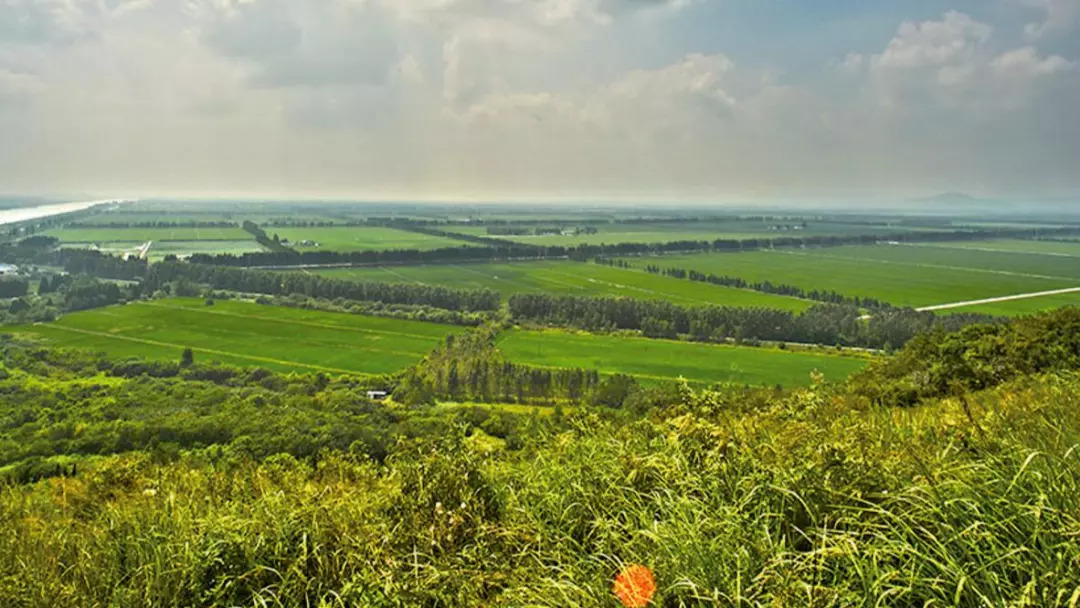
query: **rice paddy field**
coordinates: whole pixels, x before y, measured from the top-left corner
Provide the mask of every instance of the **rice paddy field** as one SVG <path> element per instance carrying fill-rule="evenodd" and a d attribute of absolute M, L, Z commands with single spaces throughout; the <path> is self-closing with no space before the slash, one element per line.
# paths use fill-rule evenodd
<path fill-rule="evenodd" d="M 202 241 L 154 241 L 148 253 L 148 259 L 152 262 L 159 261 L 168 255 L 175 255 L 179 257 L 185 257 L 196 253 L 215 254 L 230 254 L 239 255 L 243 253 L 265 251 L 263 247 L 253 240 L 215 241 L 202 240 Z"/>
<path fill-rule="evenodd" d="M 759 385 L 805 386 L 810 384 L 810 373 L 816 370 L 824 374 L 826 379 L 839 381 L 866 366 L 870 359 L 829 353 L 790 351 L 776 349 L 695 343 L 556 331 L 509 330 L 499 335 L 498 346 L 509 359 L 523 364 L 552 367 L 577 367 L 597 370 L 602 374 L 626 373 L 645 381 L 668 381 L 683 377 L 696 384 L 729 383 Z"/>
<path fill-rule="evenodd" d="M 142 242 L 151 241 L 185 241 L 218 240 L 227 241 L 252 240 L 252 236 L 238 227 L 221 227 L 199 228 L 192 227 L 146 228 L 91 228 L 65 227 L 46 231 L 45 235 L 59 238 L 62 243 Z"/>
<path fill-rule="evenodd" d="M 490 235 L 486 226 L 467 226 L 446 228 L 451 231 L 478 236 L 483 236 L 537 245 L 568 246 L 583 244 L 614 244 L 627 242 L 654 243 L 687 240 L 743 239 L 856 234 L 891 234 L 923 229 L 917 227 L 849 224 L 833 222 L 807 222 L 804 227 L 802 219 L 741 220 L 733 219 L 724 221 L 625 223 L 593 224 L 599 231 L 595 234 L 567 235 Z M 538 227 L 534 225 L 523 225 L 518 227 L 531 231 Z"/>
<path fill-rule="evenodd" d="M 327 250 L 336 251 L 358 251 L 408 249 L 427 250 L 443 248 L 471 246 L 465 241 L 428 235 L 390 228 L 361 226 L 357 227 L 283 227 L 265 226 L 265 230 L 269 235 L 277 234 L 282 239 L 288 239 L 289 246 L 299 251 Z M 307 246 L 297 245 L 303 241 L 311 241 L 319 244 L 316 246 Z"/>
<path fill-rule="evenodd" d="M 991 252 L 1009 252 L 1037 254 L 1068 257 L 1080 259 L 1080 241 L 1058 240 L 1002 239 L 998 240 L 974 241 L 960 241 L 928 244 L 917 244 L 911 246 L 925 247 L 936 249 L 967 249 Z"/>
<path fill-rule="evenodd" d="M 462 331 L 457 327 L 430 323 L 339 313 L 303 310 L 236 301 L 219 301 L 208 307 L 203 300 L 179 298 L 129 304 L 70 314 L 53 323 L 5 328 L 5 332 L 36 337 L 58 346 L 81 348 L 105 353 L 113 358 L 139 357 L 154 360 L 179 360 L 184 348 L 191 347 L 197 361 L 213 361 L 242 366 L 258 366 L 277 371 L 375 374 L 395 372 L 417 362 L 447 335 Z"/>
<path fill-rule="evenodd" d="M 1070 255 L 1057 251 L 1059 243 L 1000 241 L 932 245 L 892 245 L 858 246 L 814 249 L 783 249 L 737 253 L 697 254 L 626 259 L 630 264 L 639 268 L 651 264 L 697 270 L 701 272 L 741 277 L 749 280 L 791 284 L 807 289 L 830 290 L 849 295 L 878 298 L 900 306 L 927 307 L 951 303 L 1055 290 L 1080 286 L 1080 263 Z M 1021 314 L 1080 302 L 1080 293 L 972 306 L 952 310 L 1006 314 Z M 1004 248 L 1031 247 L 1024 250 L 996 250 L 1000 242 Z"/>
<path fill-rule="evenodd" d="M 745 307 L 759 306 L 799 311 L 809 307 L 811 302 L 795 298 L 740 289 L 717 286 L 650 274 L 638 269 L 627 269 L 595 264 L 569 261 L 531 261 L 512 263 L 400 266 L 328 269 L 312 271 L 324 276 L 369 281 L 416 283 L 461 288 L 489 288 L 500 292 L 505 299 L 516 293 L 551 293 L 592 297 L 622 296 L 646 299 L 661 299 L 684 305 L 700 305 L 709 304 Z"/>

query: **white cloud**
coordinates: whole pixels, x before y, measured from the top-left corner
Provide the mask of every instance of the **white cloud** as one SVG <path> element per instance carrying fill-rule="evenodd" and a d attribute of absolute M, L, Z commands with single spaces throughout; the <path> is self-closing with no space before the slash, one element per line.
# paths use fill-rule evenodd
<path fill-rule="evenodd" d="M 991 66 L 996 72 L 1004 76 L 1016 78 L 1026 78 L 1050 75 L 1072 69 L 1075 64 L 1057 55 L 1045 57 L 1040 57 L 1038 52 L 1034 47 L 1028 46 L 1007 52 L 994 59 Z"/>
<path fill-rule="evenodd" d="M 892 39 L 882 53 L 873 57 L 869 63 L 874 70 L 934 68 L 966 63 L 972 59 L 992 34 L 992 27 L 974 20 L 966 14 L 951 11 L 946 13 L 941 21 L 906 22 L 901 25 L 896 36 Z"/>
<path fill-rule="evenodd" d="M 297 0 L 203 0 L 189 4 L 188 13 L 196 20 L 203 39 L 213 48 L 227 56 L 241 60 L 251 67 L 251 82 L 260 86 L 315 86 L 345 84 L 382 83 L 400 57 L 392 34 L 395 23 L 373 2 L 355 2 L 351 0 L 328 0 L 317 2 Z"/>
<path fill-rule="evenodd" d="M 1064 33 L 1072 30 L 1075 25 L 1080 22 L 1080 0 L 1020 0 L 1023 4 L 1037 8 L 1045 13 L 1044 21 L 1028 23 L 1023 30 L 1030 39 L 1037 39 L 1045 36 Z"/>
<path fill-rule="evenodd" d="M 1 0 L 0 5 L 0 44 L 68 44 L 95 35 L 112 20 L 150 6 L 154 0 L 113 0 L 108 2 L 99 0 Z"/>
<path fill-rule="evenodd" d="M 45 183 L 81 190 L 119 186 L 154 189 L 259 190 L 311 195 L 376 191 L 421 196 L 596 192 L 681 194 L 795 192 L 834 187 L 887 188 L 955 179 L 940 189 L 964 189 L 967 183 L 1038 184 L 1056 179 L 1080 187 L 1073 169 L 1080 155 L 1080 131 L 1071 105 L 1080 105 L 1075 60 L 1063 46 L 1016 46 L 1027 19 L 991 23 L 978 14 L 944 13 L 940 19 L 904 22 L 869 51 L 845 54 L 833 64 L 786 75 L 784 62 L 771 64 L 714 40 L 721 52 L 703 52 L 670 33 L 704 27 L 686 0 L 198 0 L 118 3 L 111 0 L 0 0 L 39 25 L 17 27 L 9 12 L 0 14 L 0 123 L 9 137 L 0 142 L 0 180 L 16 188 Z M 666 24 L 668 36 L 642 37 Z"/>
<path fill-rule="evenodd" d="M 896 112 L 915 114 L 931 108 L 946 108 L 952 111 L 975 110 L 984 114 L 997 108 L 1014 110 L 1025 101 L 1040 93 L 1038 77 L 1058 74 L 1072 68 L 1072 63 L 1058 55 L 1042 56 L 1035 47 L 1029 46 L 1008 50 L 1000 50 L 1002 42 L 991 27 L 964 14 L 953 11 L 946 13 L 939 21 L 905 22 L 880 54 L 867 55 L 849 54 L 839 67 L 849 73 L 866 73 L 869 94 L 881 106 Z"/>

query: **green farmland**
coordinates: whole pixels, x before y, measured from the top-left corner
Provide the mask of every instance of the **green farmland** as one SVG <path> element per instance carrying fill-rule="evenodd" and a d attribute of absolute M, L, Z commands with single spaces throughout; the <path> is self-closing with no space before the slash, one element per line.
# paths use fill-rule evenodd
<path fill-rule="evenodd" d="M 721 275 L 736 276 L 751 281 L 765 281 L 795 285 L 807 290 L 829 290 L 848 295 L 878 298 L 896 305 L 919 307 L 1053 290 L 1080 286 L 1080 264 L 1068 257 L 945 247 L 880 245 L 809 249 L 784 249 L 738 253 L 697 254 L 627 259 L 631 264 L 639 267 L 654 264 L 663 268 L 674 267 Z M 994 305 L 1001 314 L 1020 314 L 1040 305 L 1038 299 Z M 985 311 L 977 306 L 958 310 Z M 1070 296 L 1055 296 L 1072 302 Z M 1047 300 L 1046 305 L 1051 308 L 1055 301 Z"/>
<path fill-rule="evenodd" d="M 428 250 L 444 248 L 471 246 L 468 242 L 453 239 L 382 227 L 282 227 L 264 226 L 265 231 L 270 235 L 277 234 L 282 239 L 288 239 L 289 246 L 299 251 L 327 250 L 334 251 L 361 251 L 407 249 Z M 306 241 L 310 241 L 319 244 L 306 246 L 297 244 Z"/>
<path fill-rule="evenodd" d="M 718 345 L 555 331 L 510 330 L 500 335 L 498 347 L 510 360 L 524 364 L 552 367 L 577 367 L 597 370 L 602 374 L 625 373 L 647 380 L 666 381 L 683 377 L 692 382 L 706 384 L 721 382 L 754 385 L 809 385 L 811 371 L 818 370 L 831 380 L 841 380 L 868 364 L 869 359 L 824 353 L 789 351 L 765 348 Z"/>
<path fill-rule="evenodd" d="M 765 221 L 733 219 L 695 222 L 670 222 L 589 224 L 598 229 L 596 234 L 562 235 L 495 235 L 489 234 L 485 226 L 451 227 L 447 230 L 478 236 L 484 236 L 530 244 L 550 246 L 572 246 L 581 244 L 658 243 L 684 240 L 701 241 L 710 241 L 718 239 L 744 239 L 857 234 L 892 234 L 917 230 L 911 227 L 848 224 L 831 222 L 810 222 L 804 227 L 801 220 L 770 219 Z M 530 225 L 515 226 L 532 232 L 538 226 Z"/>
<path fill-rule="evenodd" d="M 43 234 L 58 238 L 63 243 L 88 243 L 119 242 L 142 243 L 149 241 L 233 241 L 252 240 L 252 236 L 238 227 L 212 227 L 206 228 L 184 227 L 86 228 L 71 227 L 73 228 L 60 228 L 48 231 Z"/>
<path fill-rule="evenodd" d="M 114 358 L 138 357 L 156 360 L 178 360 L 185 347 L 191 347 L 198 361 L 212 361 L 245 366 L 259 366 L 278 371 L 358 373 L 373 374 L 396 372 L 418 361 L 448 334 L 460 331 L 457 327 L 429 323 L 337 313 L 304 310 L 234 301 L 218 301 L 212 307 L 196 299 L 172 299 L 117 306 L 70 314 L 53 323 L 4 328 L 14 333 L 39 337 L 59 346 L 82 348 L 104 352 Z"/>
<path fill-rule="evenodd" d="M 1002 239 L 998 240 L 972 241 L 961 241 L 938 243 L 921 243 L 914 246 L 943 249 L 967 249 L 990 252 L 1002 252 L 1047 255 L 1051 256 L 1080 258 L 1080 241 L 1064 241 L 1021 239 Z"/>
<path fill-rule="evenodd" d="M 199 253 L 210 254 L 231 254 L 238 255 L 249 252 L 265 251 L 265 249 L 253 240 L 221 241 L 213 241 L 204 240 L 200 241 L 159 241 L 153 242 L 148 253 L 149 261 L 154 262 L 159 261 L 169 254 L 184 257 Z"/>
<path fill-rule="evenodd" d="M 795 298 L 711 285 L 649 274 L 639 270 L 568 261 L 536 261 L 512 263 L 406 266 L 330 269 L 315 271 L 324 276 L 371 281 L 416 283 L 461 288 L 489 288 L 500 292 L 505 299 L 516 293 L 548 293 L 592 297 L 621 296 L 645 299 L 662 299 L 685 305 L 711 304 L 744 307 L 759 306 L 799 311 L 811 306 L 810 302 Z"/>

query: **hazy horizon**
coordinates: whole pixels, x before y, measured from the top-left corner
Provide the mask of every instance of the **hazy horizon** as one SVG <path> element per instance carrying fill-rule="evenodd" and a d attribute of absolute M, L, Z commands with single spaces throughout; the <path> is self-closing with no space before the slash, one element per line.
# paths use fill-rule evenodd
<path fill-rule="evenodd" d="M 0 184 L 5 192 L 66 198 L 126 197 L 490 203 L 502 201 L 663 205 L 890 204 L 957 191 L 981 198 L 1063 203 L 1080 196 L 1080 0 L 932 1 L 913 6 L 830 0 L 821 3 L 688 0 L 187 0 L 9 0 L 0 16 Z"/>

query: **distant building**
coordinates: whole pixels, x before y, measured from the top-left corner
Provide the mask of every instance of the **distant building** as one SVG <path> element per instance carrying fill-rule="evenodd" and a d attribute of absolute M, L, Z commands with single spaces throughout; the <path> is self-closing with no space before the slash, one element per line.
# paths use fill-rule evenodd
<path fill-rule="evenodd" d="M 18 274 L 18 267 L 13 265 L 5 264 L 0 263 L 0 275 Z"/>
<path fill-rule="evenodd" d="M 388 394 L 386 391 L 378 390 L 367 390 L 367 397 L 372 400 L 383 400 L 387 398 Z"/>

